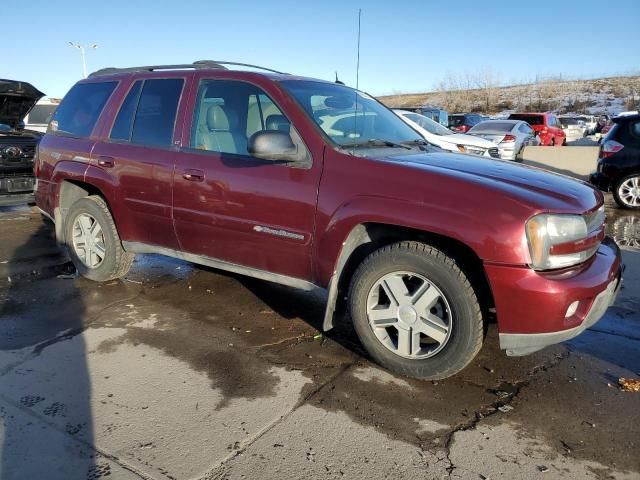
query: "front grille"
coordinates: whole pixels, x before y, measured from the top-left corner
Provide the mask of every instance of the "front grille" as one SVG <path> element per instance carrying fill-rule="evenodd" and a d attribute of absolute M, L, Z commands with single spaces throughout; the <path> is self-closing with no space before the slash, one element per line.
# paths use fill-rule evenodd
<path fill-rule="evenodd" d="M 32 165 L 36 150 L 37 140 L 32 138 L 21 138 L 17 137 L 11 138 L 0 138 L 0 166 L 5 167 L 16 168 L 24 166 Z M 7 151 L 7 149 L 11 149 L 11 147 L 15 147 L 19 149 L 19 154 L 16 155 Z"/>
<path fill-rule="evenodd" d="M 499 149 L 496 147 L 492 147 L 488 149 L 489 155 L 493 158 L 500 158 Z"/>

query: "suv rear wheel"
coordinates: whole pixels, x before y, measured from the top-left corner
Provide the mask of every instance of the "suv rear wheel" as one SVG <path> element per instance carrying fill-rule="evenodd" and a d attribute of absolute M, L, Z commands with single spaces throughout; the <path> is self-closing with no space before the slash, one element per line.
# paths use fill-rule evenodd
<path fill-rule="evenodd" d="M 423 379 L 439 379 L 448 377 L 462 370 L 475 356 L 481 348 L 484 334 L 482 315 L 477 297 L 468 279 L 453 259 L 434 247 L 418 242 L 401 242 L 381 248 L 367 257 L 354 274 L 350 290 L 350 310 L 355 329 L 361 341 L 374 360 L 383 366 L 400 374 Z"/>
<path fill-rule="evenodd" d="M 613 191 L 614 198 L 618 205 L 624 208 L 633 209 L 640 209 L 640 174 L 633 174 L 622 178 L 615 185 Z"/>
<path fill-rule="evenodd" d="M 105 201 L 99 196 L 90 196 L 79 199 L 72 205 L 66 217 L 65 228 L 65 238 L 68 246 L 71 259 L 79 273 L 92 280 L 99 281 L 107 281 L 122 277 L 128 272 L 134 259 L 134 255 L 124 251 L 115 224 Z"/>

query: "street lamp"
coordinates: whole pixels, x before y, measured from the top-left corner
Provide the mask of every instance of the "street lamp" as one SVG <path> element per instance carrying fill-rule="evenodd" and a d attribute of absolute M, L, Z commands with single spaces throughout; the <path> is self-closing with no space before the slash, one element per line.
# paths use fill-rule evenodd
<path fill-rule="evenodd" d="M 98 45 L 96 43 L 87 46 L 74 43 L 75 42 L 68 42 L 70 46 L 74 47 L 79 49 L 81 54 L 83 70 L 83 75 L 86 79 L 87 73 L 85 57 L 85 48 L 97 49 Z"/>

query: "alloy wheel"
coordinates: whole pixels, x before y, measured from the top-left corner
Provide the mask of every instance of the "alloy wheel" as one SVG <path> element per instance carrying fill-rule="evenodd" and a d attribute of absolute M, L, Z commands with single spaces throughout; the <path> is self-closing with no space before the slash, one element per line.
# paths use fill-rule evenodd
<path fill-rule="evenodd" d="M 630 207 L 640 207 L 640 176 L 634 176 L 628 178 L 623 182 L 622 182 L 618 188 L 618 195 L 621 200 L 626 205 Z"/>

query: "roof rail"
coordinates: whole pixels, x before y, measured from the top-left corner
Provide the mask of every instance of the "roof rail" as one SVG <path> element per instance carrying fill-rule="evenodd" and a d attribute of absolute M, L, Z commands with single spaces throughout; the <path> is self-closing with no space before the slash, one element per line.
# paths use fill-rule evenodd
<path fill-rule="evenodd" d="M 283 74 L 283 72 L 255 65 L 235 62 L 204 60 L 201 60 L 188 64 L 158 65 L 131 67 L 120 68 L 114 67 L 109 67 L 98 70 L 90 74 L 89 77 L 121 73 L 145 71 L 170 70 L 193 69 L 227 69 L 224 65 L 240 66 L 258 69 L 268 71 L 274 73 Z"/>

